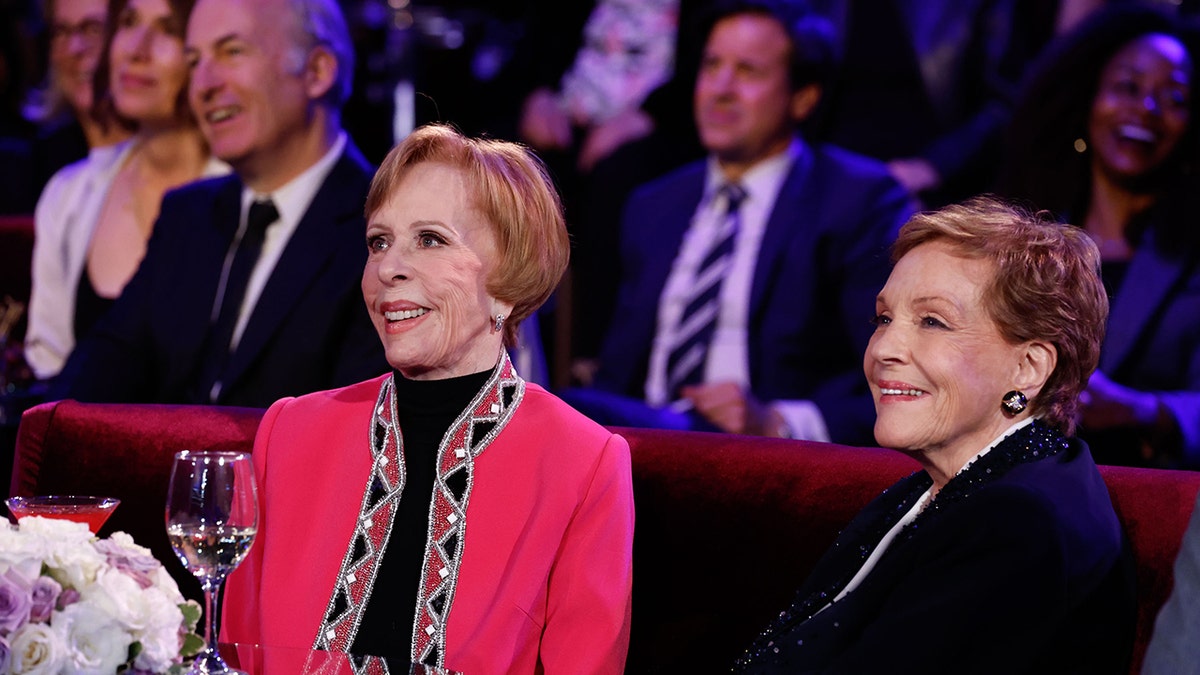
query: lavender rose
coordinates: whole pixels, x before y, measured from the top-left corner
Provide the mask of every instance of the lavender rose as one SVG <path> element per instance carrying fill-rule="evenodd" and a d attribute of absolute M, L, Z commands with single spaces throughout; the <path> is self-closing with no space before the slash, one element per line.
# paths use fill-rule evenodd
<path fill-rule="evenodd" d="M 56 605 L 57 609 L 62 610 L 80 600 L 81 596 L 79 592 L 73 588 L 68 588 L 59 595 Z"/>
<path fill-rule="evenodd" d="M 34 622 L 43 623 L 48 622 L 59 598 L 63 590 L 61 585 L 51 577 L 45 576 L 40 576 L 34 582 L 31 594 L 32 606 L 30 620 Z M 1 667 L 0 672 L 4 672 Z"/>
<path fill-rule="evenodd" d="M 11 634 L 29 622 L 32 608 L 31 591 L 32 583 L 14 568 L 9 568 L 0 578 L 0 634 L 5 635 Z"/>
<path fill-rule="evenodd" d="M 116 532 L 109 539 L 96 541 L 94 545 L 95 549 L 105 556 L 109 564 L 135 580 L 141 588 L 146 589 L 153 585 L 153 573 L 162 566 L 152 555 L 149 550 L 134 543 L 130 536 L 122 532 Z"/>

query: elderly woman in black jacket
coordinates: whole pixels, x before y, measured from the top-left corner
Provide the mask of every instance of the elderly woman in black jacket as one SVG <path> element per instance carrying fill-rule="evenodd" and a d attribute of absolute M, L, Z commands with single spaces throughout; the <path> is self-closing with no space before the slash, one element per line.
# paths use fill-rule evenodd
<path fill-rule="evenodd" d="M 903 228 L 894 248 L 895 269 L 877 298 L 874 333 L 863 362 L 877 411 L 877 442 L 914 456 L 925 468 L 886 490 L 851 523 L 819 563 L 793 603 L 764 630 L 737 666 L 746 673 L 920 673 L 1127 672 L 1134 616 L 1131 580 L 1123 563 L 1123 535 L 1104 484 L 1085 444 L 1070 437 L 1078 396 L 1097 363 L 1108 301 L 1097 273 L 1097 246 L 1078 228 L 1039 221 L 1001 203 L 984 198 L 913 217 Z"/>

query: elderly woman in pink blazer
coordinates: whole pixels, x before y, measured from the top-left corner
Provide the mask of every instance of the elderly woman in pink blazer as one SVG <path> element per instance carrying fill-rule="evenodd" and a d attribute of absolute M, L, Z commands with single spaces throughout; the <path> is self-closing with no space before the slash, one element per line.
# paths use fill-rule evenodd
<path fill-rule="evenodd" d="M 519 323 L 548 298 L 567 265 L 568 243 L 560 203 L 541 164 L 526 149 L 510 143 L 469 139 L 444 126 L 418 129 L 389 154 L 375 178 L 366 203 L 368 259 L 362 281 L 365 302 L 395 371 L 350 387 L 279 401 L 265 415 L 253 450 L 262 506 L 258 537 L 246 560 L 227 581 L 222 640 L 275 647 L 314 648 L 416 661 L 474 674 L 550 672 L 621 673 L 629 636 L 633 505 L 628 444 L 517 374 L 506 353 Z"/>

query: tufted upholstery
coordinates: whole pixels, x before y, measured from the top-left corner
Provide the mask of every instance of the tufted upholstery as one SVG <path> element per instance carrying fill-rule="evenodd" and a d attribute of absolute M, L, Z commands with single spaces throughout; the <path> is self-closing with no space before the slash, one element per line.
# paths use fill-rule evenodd
<path fill-rule="evenodd" d="M 634 613 L 628 673 L 723 672 L 760 627 L 789 602 L 796 587 L 839 531 L 866 503 L 894 481 L 918 468 L 912 460 L 892 451 L 727 435 L 619 428 L 631 445 L 636 506 Z M 123 501 L 104 531 L 125 530 L 153 550 L 184 583 L 185 592 L 198 597 L 198 587 L 173 557 L 163 531 L 163 504 L 172 453 L 181 449 L 250 449 L 262 410 L 191 406 L 84 404 L 68 401 L 39 405 L 26 413 L 20 428 L 12 494 L 91 493 L 120 497 Z M 1137 560 L 1139 612 L 1133 672 L 1137 672 L 1157 612 L 1170 591 L 1174 561 L 1200 485 L 1200 473 L 1101 467 Z"/>

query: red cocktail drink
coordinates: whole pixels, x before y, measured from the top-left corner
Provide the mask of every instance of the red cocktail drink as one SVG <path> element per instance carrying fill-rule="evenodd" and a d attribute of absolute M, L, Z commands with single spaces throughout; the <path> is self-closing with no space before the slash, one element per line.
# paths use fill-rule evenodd
<path fill-rule="evenodd" d="M 36 496 L 32 497 L 13 497 L 5 501 L 10 511 L 18 520 L 30 516 L 69 520 L 86 524 L 93 534 L 97 533 L 119 503 L 117 498 L 85 496 Z"/>

